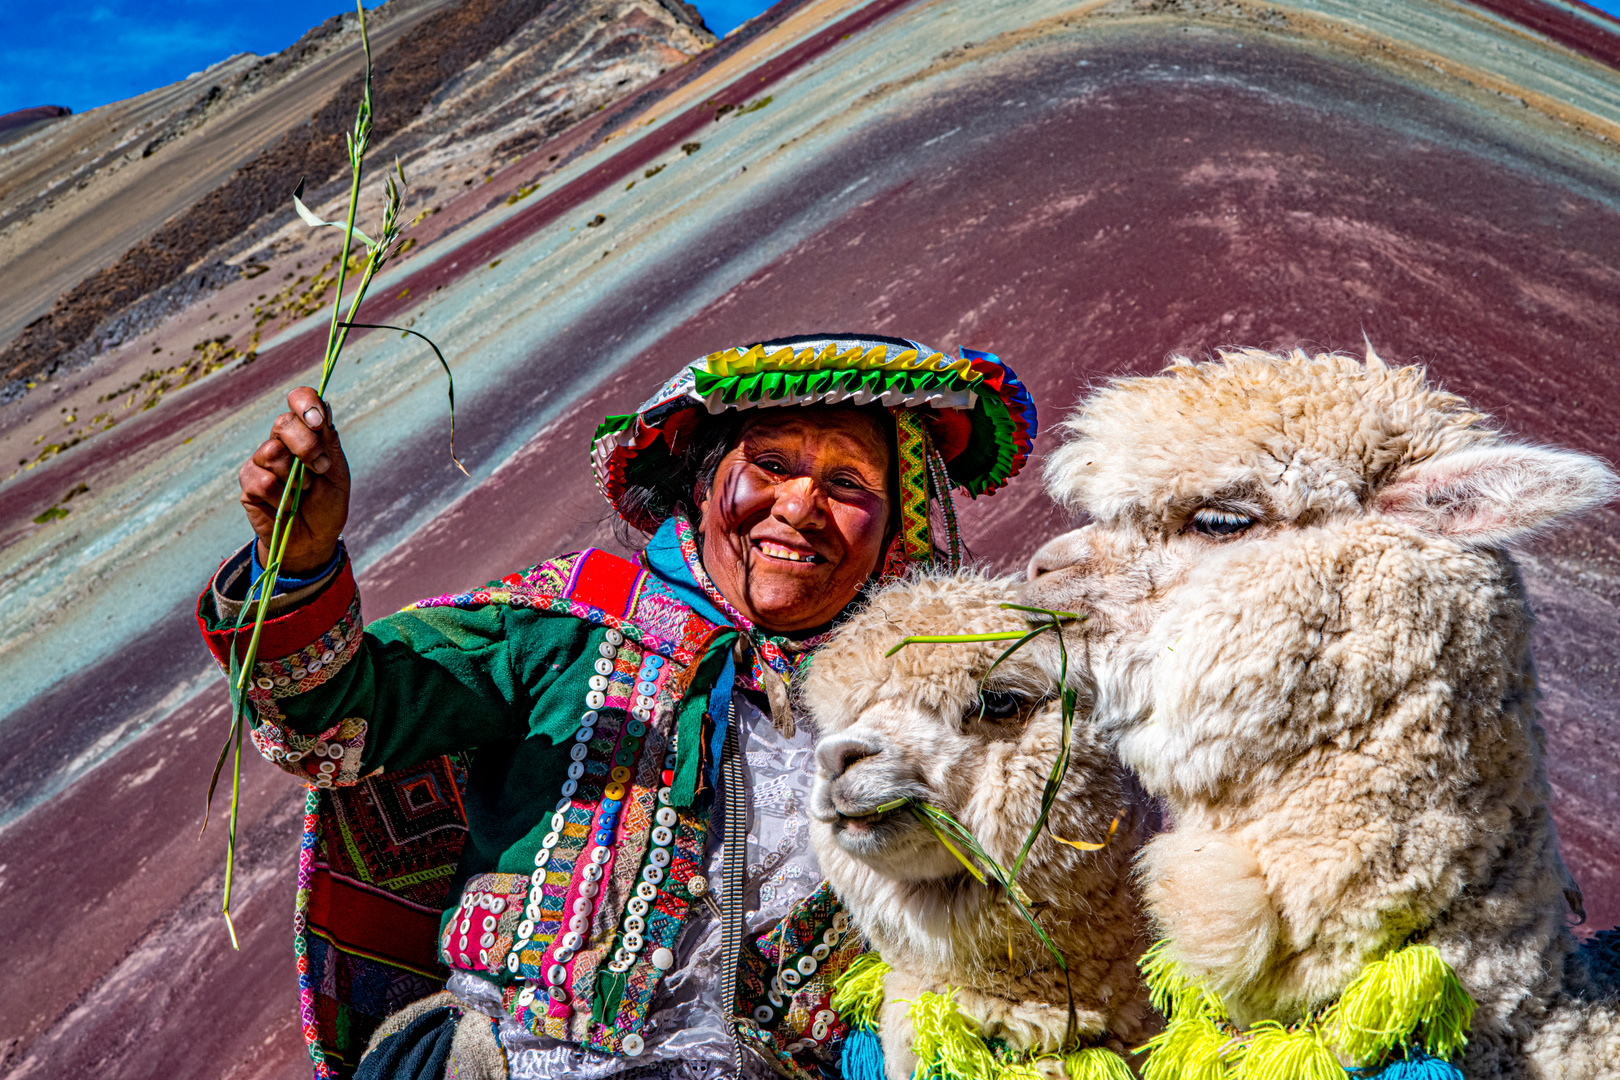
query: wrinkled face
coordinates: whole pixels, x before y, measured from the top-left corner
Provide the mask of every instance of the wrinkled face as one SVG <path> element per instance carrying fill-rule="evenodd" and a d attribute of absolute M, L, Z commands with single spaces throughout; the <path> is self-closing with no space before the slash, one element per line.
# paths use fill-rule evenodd
<path fill-rule="evenodd" d="M 1600 463 L 1577 454 L 1505 443 L 1458 399 L 1429 388 L 1418 369 L 1389 370 L 1377 361 L 1240 354 L 1215 363 L 1174 367 L 1159 377 L 1119 381 L 1093 396 L 1067 425 L 1074 437 L 1049 459 L 1046 482 L 1054 497 L 1094 520 L 1049 542 L 1031 559 L 1023 603 L 1082 614 L 1066 635 L 1093 696 L 1094 722 L 1115 734 L 1120 755 L 1157 795 L 1217 798 L 1234 783 L 1273 784 L 1294 757 L 1337 742 L 1352 746 L 1414 688 L 1432 680 L 1447 650 L 1491 648 L 1492 622 L 1518 600 L 1500 546 L 1562 514 L 1608 496 L 1614 479 Z"/>
<path fill-rule="evenodd" d="M 952 814 L 995 852 L 998 839 L 1020 837 L 1033 821 L 985 820 L 982 779 L 1015 753 L 1029 726 L 1056 717 L 1057 706 L 1051 698 L 1031 692 L 1027 686 L 988 685 L 981 695 L 970 672 L 941 671 L 942 681 L 956 690 L 925 704 L 914 697 L 880 701 L 851 718 L 833 718 L 825 725 L 817 753 L 817 776 L 811 800 L 812 828 L 818 847 L 829 844 L 891 879 L 916 882 L 955 877 L 963 872 L 962 864 L 941 845 L 932 831 L 904 806 L 882 811 L 883 806 L 902 800 L 925 802 Z"/>
<path fill-rule="evenodd" d="M 886 435 L 874 418 L 849 407 L 767 409 L 743 427 L 737 445 L 723 458 L 706 495 L 699 503 L 704 566 L 719 591 L 756 625 L 774 632 L 796 632 L 824 625 L 839 613 L 877 569 L 884 550 L 890 514 L 890 456 Z"/>

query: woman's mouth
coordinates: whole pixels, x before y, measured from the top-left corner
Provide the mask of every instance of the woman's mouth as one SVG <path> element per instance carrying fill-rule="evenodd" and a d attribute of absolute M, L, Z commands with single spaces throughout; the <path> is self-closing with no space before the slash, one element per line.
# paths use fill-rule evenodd
<path fill-rule="evenodd" d="M 802 551 L 768 540 L 755 540 L 754 548 L 769 558 L 798 563 L 817 563 L 826 562 L 823 557 L 812 551 Z"/>

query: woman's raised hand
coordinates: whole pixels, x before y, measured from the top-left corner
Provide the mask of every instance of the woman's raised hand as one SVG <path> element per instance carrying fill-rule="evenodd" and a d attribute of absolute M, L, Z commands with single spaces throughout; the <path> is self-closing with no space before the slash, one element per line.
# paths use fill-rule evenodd
<path fill-rule="evenodd" d="M 351 477 L 329 407 L 312 388 L 303 385 L 287 395 L 289 410 L 274 421 L 270 438 L 257 448 L 240 472 L 241 501 L 250 524 L 257 535 L 260 565 L 268 565 L 269 544 L 280 499 L 295 458 L 304 463 L 304 488 L 296 516 L 292 518 L 280 573 L 295 577 L 318 570 L 332 560 L 347 517 Z"/>

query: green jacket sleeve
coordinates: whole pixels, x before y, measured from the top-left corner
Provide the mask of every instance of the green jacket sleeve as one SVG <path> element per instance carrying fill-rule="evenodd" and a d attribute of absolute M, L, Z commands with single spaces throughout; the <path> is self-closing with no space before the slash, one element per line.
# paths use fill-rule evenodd
<path fill-rule="evenodd" d="M 252 739 L 267 760 L 319 786 L 347 785 L 378 769 L 393 770 L 437 756 L 509 740 L 547 735 L 553 743 L 571 736 L 579 710 L 565 706 L 583 699 L 591 665 L 574 663 L 595 647 L 604 630 L 570 616 L 493 604 L 476 607 L 431 607 L 398 612 L 361 627 L 359 595 L 346 557 L 325 580 L 273 601 L 247 692 L 256 717 Z M 248 633 L 233 634 L 246 584 L 246 549 L 226 562 L 199 601 L 198 618 L 206 641 L 228 671 L 233 636 L 240 656 Z"/>

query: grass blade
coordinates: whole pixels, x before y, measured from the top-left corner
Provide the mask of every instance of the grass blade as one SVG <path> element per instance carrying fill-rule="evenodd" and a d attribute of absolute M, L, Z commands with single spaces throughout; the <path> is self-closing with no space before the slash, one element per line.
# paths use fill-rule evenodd
<path fill-rule="evenodd" d="M 1010 640 L 1021 637 L 1028 632 L 1022 631 L 1012 631 L 999 633 L 982 635 L 914 635 L 905 638 L 884 655 L 890 658 L 908 645 L 919 643 L 966 643 L 1005 640 Z"/>
<path fill-rule="evenodd" d="M 348 322 L 344 324 L 346 328 L 361 328 L 395 330 L 418 337 L 432 348 L 447 377 L 447 390 L 450 414 L 450 456 L 457 468 L 470 478 L 470 474 L 454 453 L 455 424 L 453 375 L 447 361 L 437 345 L 425 335 L 411 329 L 390 325 Z"/>

